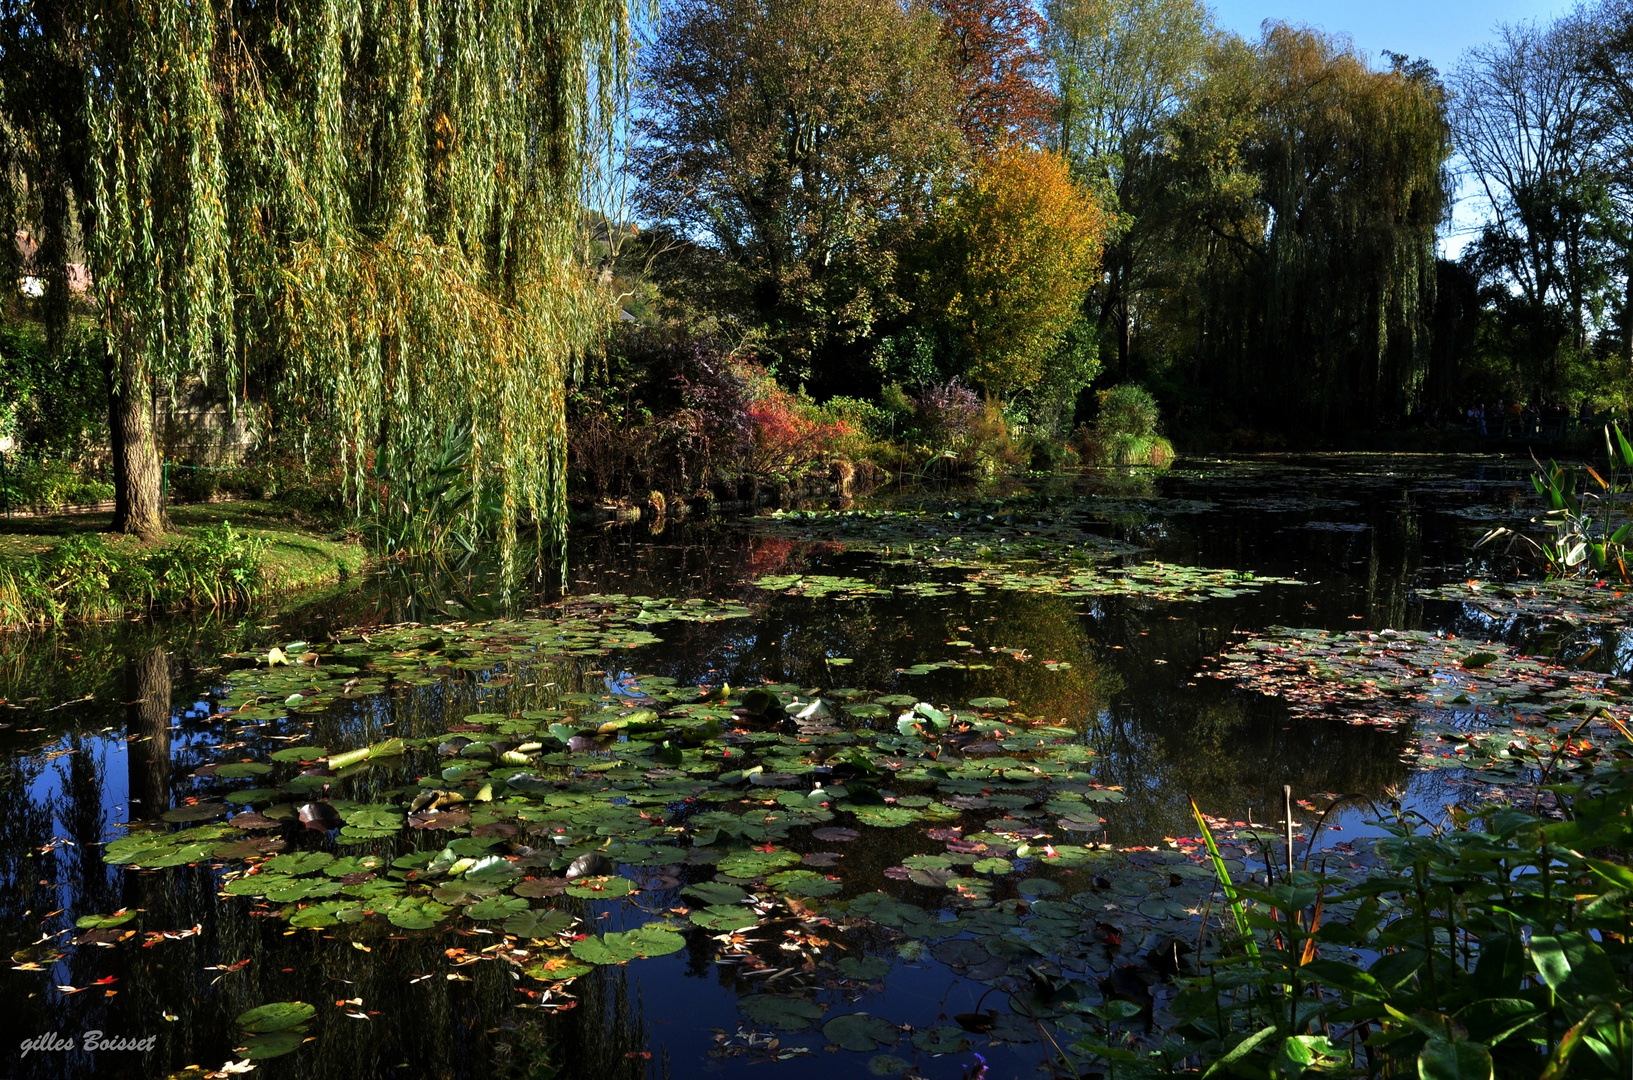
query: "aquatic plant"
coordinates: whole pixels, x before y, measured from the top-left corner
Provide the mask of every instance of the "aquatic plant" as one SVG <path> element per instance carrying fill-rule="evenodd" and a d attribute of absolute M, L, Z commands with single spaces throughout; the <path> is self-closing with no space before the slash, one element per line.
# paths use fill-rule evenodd
<path fill-rule="evenodd" d="M 1082 440 L 1086 458 L 1105 465 L 1139 465 L 1165 467 L 1171 463 L 1175 455 L 1171 443 L 1160 434 L 1160 411 L 1154 398 L 1140 385 L 1125 382 L 1099 394 L 1099 413 L 1092 428 Z"/>
<path fill-rule="evenodd" d="M 1628 479 L 1633 472 L 1633 447 L 1615 422 L 1604 428 L 1608 479 L 1590 466 L 1568 467 L 1551 460 L 1545 468 L 1539 462 L 1530 480 L 1545 509 L 1543 514 L 1530 520 L 1552 534 L 1546 542 L 1502 525 L 1492 529 L 1475 546 L 1481 547 L 1507 537 L 1510 551 L 1517 546 L 1546 568 L 1550 577 L 1589 576 L 1613 576 L 1625 583 L 1632 579 L 1627 563 L 1628 540 L 1633 534 L 1633 518 L 1616 525 L 1615 516 L 1619 509 L 1626 515 L 1628 491 L 1633 488 Z M 1585 488 L 1589 480 L 1595 487 Z"/>
<path fill-rule="evenodd" d="M 224 522 L 149 548 L 113 542 L 99 534 L 72 535 L 42 555 L 10 557 L 0 563 L 0 628 L 120 617 L 127 612 L 188 606 L 222 608 L 242 604 L 263 595 L 269 586 L 266 557 L 269 544 L 264 538 L 240 533 Z"/>

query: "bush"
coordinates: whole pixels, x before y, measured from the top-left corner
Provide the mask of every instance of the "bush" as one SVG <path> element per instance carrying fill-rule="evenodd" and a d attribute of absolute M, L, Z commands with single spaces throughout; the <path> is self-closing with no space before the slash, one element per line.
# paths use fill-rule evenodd
<path fill-rule="evenodd" d="M 74 534 L 43 555 L 11 559 L 0 564 L 0 626 L 54 624 L 69 620 L 91 620 L 121 617 L 128 612 L 198 606 L 225 608 L 252 600 L 267 590 L 266 541 L 239 533 L 225 523 L 153 548 L 114 543 L 99 534 Z"/>
<path fill-rule="evenodd" d="M 1100 411 L 1093 428 L 1084 434 L 1084 457 L 1103 465 L 1143 465 L 1164 468 L 1171 464 L 1175 455 L 1172 445 L 1160 432 L 1160 411 L 1155 400 L 1148 391 L 1136 384 L 1122 384 L 1099 394 Z"/>
<path fill-rule="evenodd" d="M 17 460 L 8 455 L 6 464 L 5 483 L 11 506 L 47 509 L 56 509 L 63 506 L 106 501 L 114 497 L 114 490 L 111 484 L 93 475 L 88 475 L 61 460 Z"/>

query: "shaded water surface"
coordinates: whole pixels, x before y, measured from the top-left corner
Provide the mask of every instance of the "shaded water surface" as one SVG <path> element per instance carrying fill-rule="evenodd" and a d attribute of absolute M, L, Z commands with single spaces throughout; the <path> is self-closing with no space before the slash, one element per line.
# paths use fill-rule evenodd
<path fill-rule="evenodd" d="M 572 538 L 569 592 L 728 599 L 750 605 L 753 618 L 661 624 L 654 644 L 544 662 L 511 679 L 465 670 L 271 721 L 220 715 L 221 693 L 236 663 L 222 657 L 369 627 L 520 614 L 556 599 L 543 584 L 508 596 L 483 574 L 384 572 L 328 599 L 233 618 L 82 628 L 0 640 L 0 793 L 0 933 L 14 964 L 1 983 L 4 1076 L 162 1076 L 189 1066 L 218 1070 L 244 1042 L 232 1019 L 257 1004 L 298 999 L 318 1007 L 301 1050 L 259 1063 L 256 1075 L 274 1077 L 737 1076 L 758 1065 L 786 1077 L 868 1074 L 869 1067 L 959 1078 L 981 1052 L 996 1078 L 1043 1076 L 1058 1058 L 1042 1025 L 1012 1024 L 961 1045 L 899 1043 L 871 1053 L 831 1048 L 819 1028 L 783 1033 L 740 1012 L 743 997 L 768 992 L 820 1002 L 828 1018 L 862 1012 L 922 1032 L 1008 999 L 1025 967 L 948 965 L 957 955 L 860 919 L 824 931 L 770 927 L 736 952 L 696 927 L 679 953 L 592 970 L 549 1000 L 519 967 L 492 959 L 496 925 L 454 917 L 433 930 L 409 931 L 378 921 L 316 930 L 292 929 L 269 904 L 218 894 L 222 860 L 147 871 L 105 865 L 101 853 L 127 822 L 149 821 L 220 793 L 220 781 L 195 771 L 211 763 L 258 760 L 289 744 L 342 748 L 439 734 L 466 715 L 561 706 L 564 694 L 611 702 L 651 675 L 685 686 L 787 686 L 951 704 L 1002 697 L 1027 717 L 1076 732 L 1095 786 L 1121 790 L 1090 843 L 1162 854 L 1169 838 L 1193 834 L 1188 797 L 1219 818 L 1279 822 L 1284 783 L 1300 798 L 1401 789 L 1429 812 L 1458 797 L 1455 772 L 1414 776 L 1412 733 L 1290 718 L 1282 703 L 1198 674 L 1239 635 L 1274 625 L 1334 629 L 1432 629 L 1546 650 L 1553 644 L 1521 623 L 1495 624 L 1459 604 L 1415 599 L 1414 589 L 1487 572 L 1469 560 L 1472 541 L 1523 504 L 1523 471 L 1491 461 L 1366 458 L 1188 462 L 1162 478 L 1081 477 L 1050 481 L 1003 504 L 1012 533 L 1027 534 L 1029 512 L 1141 551 L 1125 558 L 1299 580 L 1201 602 L 1005 591 L 809 596 L 754 587 L 764 575 L 831 575 L 881 583 L 919 574 L 872 551 L 724 521 L 621 526 Z M 943 847 L 917 827 L 866 829 L 842 851 L 840 901 L 880 889 L 932 912 L 953 906 L 947 893 L 885 871 Z M 713 865 L 687 860 L 623 873 L 644 887 L 633 900 L 553 900 L 605 932 L 693 905 L 678 889 L 713 877 Z M 409 791 L 437 760 L 422 750 L 344 782 L 360 800 Z M 72 944 L 81 915 L 140 910 L 126 939 Z M 290 850 L 358 852 L 299 824 L 283 831 Z M 1063 970 L 1091 992 L 1113 955 L 1089 951 Z M 84 1051 L 85 1031 L 155 1041 L 151 1051 Z M 1028 910 L 1010 878 L 981 902 L 1008 916 Z M 1321 847 L 1367 835 L 1360 817 L 1337 815 Z M 945 492 L 901 498 L 948 515 L 964 504 Z M 22 1041 L 50 1035 L 77 1039 L 73 1049 L 21 1051 Z M 1201 917 L 1178 912 L 1171 929 L 1195 936 Z M 1596 661 L 1613 670 L 1626 650 L 1611 640 Z M 1100 907 L 1108 921 L 1124 914 L 1113 889 Z M 809 852 L 825 847 L 801 831 L 787 842 Z M 966 666 L 908 671 L 953 658 Z M 993 813 L 970 813 L 969 833 Z"/>

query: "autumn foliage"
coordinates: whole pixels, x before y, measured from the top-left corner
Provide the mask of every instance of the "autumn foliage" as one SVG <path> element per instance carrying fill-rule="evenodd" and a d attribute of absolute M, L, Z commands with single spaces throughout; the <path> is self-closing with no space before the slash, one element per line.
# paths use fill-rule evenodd
<path fill-rule="evenodd" d="M 1047 26 L 1027 0 L 931 0 L 929 7 L 941 20 L 942 35 L 948 49 L 948 59 L 960 100 L 958 122 L 965 139 L 977 150 L 987 151 L 1004 144 L 1042 145 L 1053 124 L 1056 100 L 1044 86 L 1048 72 L 1047 59 L 1039 45 Z"/>
<path fill-rule="evenodd" d="M 1094 196 L 1071 178 L 1066 161 L 1051 153 L 1011 146 L 988 157 L 958 191 L 942 226 L 937 248 L 952 281 L 943 308 L 970 357 L 969 378 L 993 393 L 1004 394 L 1034 386 L 1043 375 L 1047 356 L 1077 317 L 1099 260 L 1109 216 Z"/>

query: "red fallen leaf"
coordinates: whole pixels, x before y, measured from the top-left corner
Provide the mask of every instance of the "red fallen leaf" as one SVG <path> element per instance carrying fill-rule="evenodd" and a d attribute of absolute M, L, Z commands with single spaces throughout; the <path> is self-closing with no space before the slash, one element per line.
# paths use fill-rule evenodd
<path fill-rule="evenodd" d="M 768 853 L 771 853 L 775 851 L 775 845 L 769 842 L 762 846 L 755 846 L 755 850 L 757 850 Z"/>
<path fill-rule="evenodd" d="M 653 1056 L 651 1051 L 629 1051 L 624 1055 L 626 1059 L 633 1059 L 650 1060 Z"/>
<path fill-rule="evenodd" d="M 118 981 L 117 977 L 113 976 L 108 976 L 97 980 L 92 984 L 97 986 L 108 985 Z"/>

